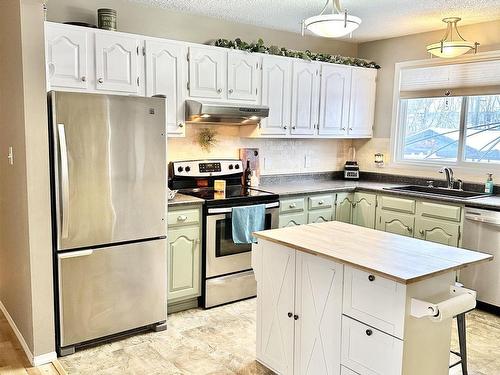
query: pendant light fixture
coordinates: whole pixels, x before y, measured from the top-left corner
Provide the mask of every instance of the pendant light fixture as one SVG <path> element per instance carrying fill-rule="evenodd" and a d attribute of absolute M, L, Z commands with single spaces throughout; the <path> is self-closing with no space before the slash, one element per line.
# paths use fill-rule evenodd
<path fill-rule="evenodd" d="M 325 5 L 319 15 L 307 18 L 302 23 L 302 35 L 304 35 L 306 28 L 315 34 L 324 37 L 336 38 L 351 34 L 354 30 L 358 28 L 361 23 L 361 19 L 355 16 L 349 15 L 347 10 L 342 11 L 340 4 L 340 0 L 327 0 Z M 324 14 L 330 2 L 332 6 L 332 13 Z"/>
<path fill-rule="evenodd" d="M 449 17 L 441 20 L 447 24 L 446 32 L 441 41 L 427 46 L 427 51 L 435 56 L 443 58 L 453 58 L 464 54 L 472 50 L 475 54 L 480 44 L 477 42 L 469 42 L 464 39 L 458 31 L 457 24 L 462 18 L 457 17 Z"/>

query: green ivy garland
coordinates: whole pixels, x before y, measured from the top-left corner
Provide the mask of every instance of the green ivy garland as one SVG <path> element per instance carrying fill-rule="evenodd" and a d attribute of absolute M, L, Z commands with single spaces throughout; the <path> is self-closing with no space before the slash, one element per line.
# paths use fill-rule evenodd
<path fill-rule="evenodd" d="M 273 45 L 268 47 L 264 45 L 264 41 L 260 39 L 256 42 L 247 43 L 238 38 L 233 40 L 221 39 L 217 39 L 214 44 L 215 46 L 220 47 L 240 50 L 250 52 L 254 52 L 303 59 L 309 61 L 318 61 L 330 63 L 354 66 L 369 68 L 380 69 L 380 66 L 374 62 L 358 58 L 348 57 L 337 55 L 332 55 L 325 53 L 315 53 L 308 50 L 302 51 L 291 50 Z"/>

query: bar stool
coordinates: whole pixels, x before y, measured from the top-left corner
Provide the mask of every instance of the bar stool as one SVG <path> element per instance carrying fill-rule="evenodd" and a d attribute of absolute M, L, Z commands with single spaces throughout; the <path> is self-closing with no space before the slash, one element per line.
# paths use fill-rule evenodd
<path fill-rule="evenodd" d="M 453 351 L 450 352 L 454 354 L 460 358 L 460 360 L 453 364 L 449 366 L 450 369 L 460 364 L 462 369 L 462 375 L 468 375 L 467 360 L 466 337 L 466 319 L 465 314 L 472 310 L 468 311 L 460 314 L 456 316 L 457 322 L 458 333 L 459 345 L 459 352 Z"/>

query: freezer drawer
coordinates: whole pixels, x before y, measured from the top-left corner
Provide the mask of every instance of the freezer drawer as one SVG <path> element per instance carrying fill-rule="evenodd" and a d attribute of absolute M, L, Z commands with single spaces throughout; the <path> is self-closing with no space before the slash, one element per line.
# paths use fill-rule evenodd
<path fill-rule="evenodd" d="M 156 240 L 145 242 L 58 254 L 60 329 L 60 346 L 64 347 L 166 320 L 167 313 L 166 240 Z"/>

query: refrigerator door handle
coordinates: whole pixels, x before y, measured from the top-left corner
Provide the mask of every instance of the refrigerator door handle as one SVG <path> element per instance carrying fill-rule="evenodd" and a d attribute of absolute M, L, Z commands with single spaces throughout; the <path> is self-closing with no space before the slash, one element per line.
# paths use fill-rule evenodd
<path fill-rule="evenodd" d="M 79 257 L 87 256 L 92 255 L 94 251 L 92 250 L 80 250 L 82 251 L 77 251 L 62 253 L 58 254 L 59 259 L 63 259 Z"/>
<path fill-rule="evenodd" d="M 59 123 L 57 124 L 60 155 L 60 162 L 61 166 L 60 170 L 61 176 L 61 207 L 62 211 L 61 218 L 61 238 L 68 238 L 69 228 L 69 172 L 68 157 L 65 130 L 64 124 Z"/>

